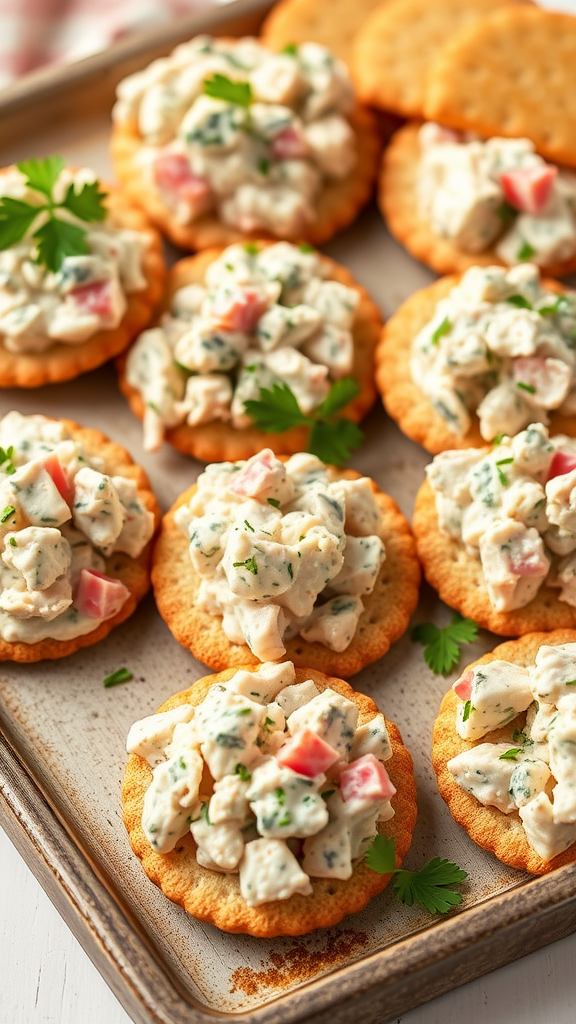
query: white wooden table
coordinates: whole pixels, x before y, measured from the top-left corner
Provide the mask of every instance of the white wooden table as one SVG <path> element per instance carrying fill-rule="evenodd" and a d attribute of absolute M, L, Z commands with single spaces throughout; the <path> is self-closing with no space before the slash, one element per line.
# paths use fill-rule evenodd
<path fill-rule="evenodd" d="M 130 1024 L 130 1019 L 100 976 L 4 833 L 0 830 L 0 976 L 2 980 L 1 1024 Z M 553 1024 L 573 1024 L 576 1019 L 576 939 L 574 935 L 397 1018 L 395 1024 Z"/>

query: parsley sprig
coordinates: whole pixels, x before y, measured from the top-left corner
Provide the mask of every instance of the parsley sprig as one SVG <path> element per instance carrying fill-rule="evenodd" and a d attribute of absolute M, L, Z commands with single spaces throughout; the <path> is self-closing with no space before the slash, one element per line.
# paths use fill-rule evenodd
<path fill-rule="evenodd" d="M 204 94 L 212 98 L 216 98 L 228 103 L 243 107 L 247 109 L 253 101 L 253 96 L 251 87 L 248 82 L 238 82 L 234 81 L 228 77 L 219 73 L 214 73 L 211 78 L 208 78 L 203 81 L 203 90 Z"/>
<path fill-rule="evenodd" d="M 440 628 L 431 623 L 423 623 L 416 625 L 411 631 L 411 640 L 425 645 L 424 654 L 425 661 L 435 674 L 445 675 L 458 663 L 460 656 L 460 645 L 473 642 L 477 638 L 478 626 L 471 619 L 463 617 L 455 613 L 450 624 L 444 628 Z"/>
<path fill-rule="evenodd" d="M 37 220 L 40 215 L 46 215 L 31 236 L 36 243 L 36 263 L 44 265 L 49 271 L 57 272 L 66 256 L 84 255 L 90 251 L 86 241 L 86 229 L 57 215 L 58 211 L 64 210 L 86 223 L 105 220 L 106 210 L 103 204 L 105 193 L 99 192 L 99 182 L 84 183 L 77 193 L 74 182 L 70 184 L 63 201 L 58 203 L 53 200 L 53 189 L 65 165 L 63 157 L 52 155 L 43 160 L 31 159 L 17 164 L 18 169 L 24 177 L 26 186 L 44 197 L 44 203 L 36 205 L 7 196 L 0 197 L 0 251 L 7 249 L 21 241 Z"/>
<path fill-rule="evenodd" d="M 364 435 L 359 427 L 346 418 L 337 418 L 337 413 L 349 403 L 359 392 L 359 383 L 352 377 L 345 377 L 333 384 L 325 400 L 309 415 L 302 413 L 294 394 L 287 384 L 273 384 L 270 389 L 261 387 L 259 400 L 249 399 L 244 402 L 245 411 L 252 419 L 256 427 L 267 433 L 281 433 L 295 426 L 310 426 L 308 450 L 325 462 L 340 465 L 349 458 L 352 451 L 361 445 Z"/>
<path fill-rule="evenodd" d="M 395 839 L 377 835 L 366 855 L 366 862 L 369 868 L 380 874 L 395 874 L 393 886 L 396 893 L 401 902 L 409 906 L 418 903 L 431 913 L 445 913 L 462 902 L 462 895 L 447 887 L 461 882 L 467 877 L 467 873 L 448 860 L 438 857 L 432 859 L 416 872 L 395 867 Z"/>

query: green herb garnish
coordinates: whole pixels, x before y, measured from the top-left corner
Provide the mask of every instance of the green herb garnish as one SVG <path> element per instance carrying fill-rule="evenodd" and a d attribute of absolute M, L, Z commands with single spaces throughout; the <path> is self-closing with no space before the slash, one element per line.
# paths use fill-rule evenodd
<path fill-rule="evenodd" d="M 5 506 L 0 517 L 0 523 L 3 524 L 14 514 L 16 510 L 13 506 L 9 505 Z"/>
<path fill-rule="evenodd" d="M 522 382 L 517 382 L 516 384 L 517 388 L 525 391 L 531 394 L 536 394 L 536 389 L 533 385 Z"/>
<path fill-rule="evenodd" d="M 258 170 L 263 176 L 267 176 L 269 174 L 270 164 L 270 160 L 263 158 L 258 161 Z"/>
<path fill-rule="evenodd" d="M 501 445 L 504 439 L 507 435 L 501 433 L 496 435 L 492 441 L 492 446 L 497 446 Z"/>
<path fill-rule="evenodd" d="M 276 499 L 271 498 L 267 498 L 267 503 L 279 510 L 280 507 L 280 501 Z"/>
<path fill-rule="evenodd" d="M 246 108 L 250 106 L 253 101 L 253 96 L 251 87 L 248 82 L 237 82 L 219 73 L 215 72 L 210 79 L 208 78 L 203 81 L 203 91 L 205 95 L 232 104 Z"/>
<path fill-rule="evenodd" d="M 10 546 L 15 547 L 17 547 L 18 546 L 15 537 L 11 536 L 9 540 Z"/>
<path fill-rule="evenodd" d="M 514 220 L 518 212 L 512 205 L 505 201 L 504 200 L 498 208 L 496 212 L 504 223 L 509 223 Z"/>
<path fill-rule="evenodd" d="M 520 261 L 525 261 L 529 260 L 534 256 L 536 251 L 528 242 L 524 241 L 518 250 L 516 254 L 516 258 Z"/>
<path fill-rule="evenodd" d="M 246 568 L 251 574 L 256 575 L 258 574 L 258 569 L 255 556 L 251 556 L 251 557 L 242 562 L 233 563 L 233 567 Z"/>
<path fill-rule="evenodd" d="M 208 801 L 201 803 L 201 807 L 200 814 L 201 818 L 205 823 L 207 825 L 211 827 L 213 823 L 210 821 L 209 814 Z"/>
<path fill-rule="evenodd" d="M 447 887 L 461 882 L 467 877 L 467 873 L 448 860 L 437 857 L 431 859 L 417 873 L 395 867 L 395 839 L 377 835 L 374 839 L 366 855 L 366 862 L 369 868 L 381 874 L 394 874 L 396 877 L 393 884 L 394 889 L 401 902 L 409 906 L 418 903 L 431 913 L 445 913 L 462 902 L 462 895 Z"/>
<path fill-rule="evenodd" d="M 560 294 L 552 305 L 538 308 L 537 311 L 541 316 L 549 316 L 562 314 L 562 306 L 567 306 L 569 309 L 565 311 L 565 315 L 569 315 L 573 310 L 572 301 L 568 296 Z"/>
<path fill-rule="evenodd" d="M 469 719 L 471 712 L 476 709 L 472 705 L 470 698 L 465 703 L 463 711 L 462 721 L 465 722 Z"/>
<path fill-rule="evenodd" d="M 291 389 L 285 384 L 273 384 L 270 389 L 261 387 L 259 400 L 248 399 L 244 403 L 245 411 L 252 419 L 256 427 L 267 433 L 281 433 L 295 426 L 307 426 L 311 429 L 307 449 L 325 462 L 340 465 L 350 457 L 351 451 L 362 443 L 364 434 L 356 424 L 345 418 L 335 418 L 337 413 L 349 403 L 360 391 L 358 383 L 353 377 L 345 377 L 333 384 L 327 397 L 310 415 L 303 414 Z"/>
<path fill-rule="evenodd" d="M 245 518 L 244 523 L 244 524 L 249 531 L 251 532 L 255 532 L 254 529 L 250 523 Z"/>
<path fill-rule="evenodd" d="M 504 472 L 500 466 L 512 464 L 514 461 L 514 457 L 509 457 L 507 458 L 501 459 L 495 462 L 500 482 L 503 486 L 507 486 L 508 480 Z"/>
<path fill-rule="evenodd" d="M 57 210 L 66 210 L 80 220 L 87 222 L 102 221 L 107 216 L 103 202 L 106 197 L 105 193 L 99 192 L 99 182 L 84 183 L 76 193 L 74 182 L 70 184 L 63 201 L 57 204 L 53 199 L 53 188 L 64 167 L 64 159 L 59 156 L 51 156 L 43 160 L 31 159 L 17 164 L 18 169 L 24 177 L 26 186 L 45 197 L 45 202 L 38 206 L 6 196 L 0 197 L 0 251 L 19 243 L 33 226 L 40 214 L 45 214 L 48 218 L 31 234 L 37 248 L 36 262 L 45 266 L 49 271 L 58 272 L 65 257 L 85 254 L 90 251 L 86 240 L 86 229 L 57 216 Z"/>
<path fill-rule="evenodd" d="M 124 667 L 123 667 L 106 676 L 103 681 L 104 688 L 110 688 L 129 681 L 134 677 L 131 671 Z"/>
<path fill-rule="evenodd" d="M 242 781 L 246 782 L 251 780 L 251 774 L 246 767 L 242 763 L 237 763 L 235 770 L 235 774 L 238 775 L 241 780 Z"/>
<path fill-rule="evenodd" d="M 450 624 L 444 628 L 440 628 L 433 624 L 427 623 L 418 624 L 412 629 L 411 636 L 412 641 L 421 643 L 425 645 L 424 654 L 425 661 L 435 674 L 445 675 L 458 663 L 460 655 L 460 645 L 473 642 L 477 638 L 478 626 L 471 619 L 465 618 L 455 613 Z"/>
<path fill-rule="evenodd" d="M 510 760 L 517 761 L 517 754 L 521 751 L 522 747 L 513 747 L 499 755 L 499 760 Z"/>
<path fill-rule="evenodd" d="M 285 45 L 280 52 L 283 54 L 295 57 L 298 55 L 298 45 L 295 43 L 290 43 Z"/>
<path fill-rule="evenodd" d="M 306 254 L 313 253 L 317 250 L 309 243 L 305 242 L 301 242 L 298 246 L 299 251 Z"/>
<path fill-rule="evenodd" d="M 5 450 L 0 446 L 0 466 L 3 472 L 5 472 L 8 476 L 14 474 L 16 470 L 13 463 L 14 453 L 14 446 L 10 446 Z"/>
<path fill-rule="evenodd" d="M 448 317 L 445 317 L 441 324 L 436 328 L 431 337 L 431 341 L 433 345 L 438 345 L 440 338 L 450 332 L 452 326 L 450 321 Z"/>
<path fill-rule="evenodd" d="M 514 294 L 505 299 L 508 304 L 512 305 L 518 308 L 525 308 L 531 310 L 533 309 L 533 307 L 529 300 L 520 294 Z"/>

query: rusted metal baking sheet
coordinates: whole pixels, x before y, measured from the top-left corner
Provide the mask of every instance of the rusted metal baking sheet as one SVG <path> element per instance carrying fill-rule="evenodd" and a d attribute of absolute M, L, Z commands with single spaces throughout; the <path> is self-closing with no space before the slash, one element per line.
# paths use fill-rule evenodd
<path fill-rule="evenodd" d="M 468 871 L 462 907 L 446 921 L 400 904 L 389 890 L 339 926 L 297 939 L 262 940 L 224 934 L 191 918 L 165 898 L 146 877 L 130 849 L 121 818 L 119 791 L 125 762 L 124 745 L 128 726 L 207 671 L 176 643 L 158 615 L 150 595 L 132 618 L 99 645 L 59 662 L 0 666 L 0 821 L 122 1003 L 138 1024 L 194 1024 L 223 1017 L 249 1024 L 289 1024 L 307 1021 L 349 1024 L 352 1013 L 361 1012 L 366 1024 L 389 1018 L 576 929 L 576 865 L 537 880 L 508 868 L 475 847 L 453 821 L 437 792 L 430 763 L 431 727 L 447 681 L 433 675 L 424 664 L 421 648 L 404 636 L 385 658 L 353 678 L 355 687 L 370 694 L 399 726 L 414 759 L 419 793 L 419 817 L 407 866 L 415 868 L 434 855 L 450 857 Z M 119 78 L 199 31 L 232 34 L 256 31 L 267 4 L 242 0 L 123 43 L 74 67 L 40 72 L 0 94 L 0 163 L 58 151 L 75 164 L 91 164 L 105 180 L 111 175 L 107 150 L 113 89 Z M 142 452 L 141 430 L 119 392 L 113 367 L 105 367 L 75 381 L 32 391 L 0 391 L 0 414 L 11 409 L 69 417 L 102 430 L 126 446 L 145 467 L 165 509 L 195 478 L 202 466 L 167 448 L 154 456 Z M 388 236 L 378 212 L 370 210 L 326 248 L 329 254 L 349 267 L 389 316 L 402 300 L 433 277 Z M 368 418 L 366 443 L 351 463 L 394 497 L 409 517 L 427 459 L 426 453 L 402 436 L 379 408 Z M 416 616 L 442 624 L 450 614 L 426 587 Z M 122 688 L 102 689 L 103 676 L 122 665 L 130 666 L 135 680 Z M 495 645 L 495 638 L 486 633 L 468 649 L 470 661 Z"/>

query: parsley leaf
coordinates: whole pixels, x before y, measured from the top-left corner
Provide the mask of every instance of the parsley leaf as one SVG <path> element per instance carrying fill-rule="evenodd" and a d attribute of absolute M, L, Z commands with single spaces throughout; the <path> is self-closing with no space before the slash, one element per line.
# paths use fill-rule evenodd
<path fill-rule="evenodd" d="M 524 241 L 518 250 L 516 254 L 516 258 L 520 261 L 525 261 L 529 260 L 534 256 L 536 251 L 528 242 Z"/>
<path fill-rule="evenodd" d="M 39 208 L 4 195 L 0 200 L 0 250 L 4 250 L 18 243 L 22 239 L 37 217 Z"/>
<path fill-rule="evenodd" d="M 204 94 L 210 97 L 218 99 L 228 103 L 247 108 L 251 105 L 253 98 L 251 86 L 248 82 L 237 82 L 219 73 L 215 72 L 211 78 L 208 78 L 203 81 L 203 90 Z"/>
<path fill-rule="evenodd" d="M 517 754 L 521 751 L 522 747 L 515 747 L 508 750 L 499 755 L 499 760 L 510 760 L 517 761 Z"/>
<path fill-rule="evenodd" d="M 460 883 L 467 877 L 467 873 L 448 860 L 436 856 L 416 872 L 395 868 L 395 843 L 393 838 L 388 839 L 382 836 L 377 835 L 367 853 L 366 860 L 367 866 L 378 873 L 396 875 L 393 885 L 398 898 L 408 906 L 418 903 L 431 913 L 445 913 L 462 902 L 461 894 L 445 887 Z"/>
<path fill-rule="evenodd" d="M 4 508 L 0 516 L 0 524 L 4 524 L 16 511 L 14 506 L 8 505 L 4 507 Z"/>
<path fill-rule="evenodd" d="M 103 686 L 106 688 L 110 688 L 125 682 L 129 681 L 134 677 L 131 671 L 124 667 L 106 676 L 103 681 Z"/>
<path fill-rule="evenodd" d="M 17 164 L 18 169 L 25 178 L 26 186 L 45 195 L 51 199 L 54 186 L 65 165 L 64 159 L 58 155 L 52 155 L 42 160 L 30 159 Z"/>
<path fill-rule="evenodd" d="M 251 574 L 256 575 L 258 574 L 258 569 L 256 560 L 256 556 L 251 556 L 244 561 L 240 562 L 233 563 L 233 567 L 246 568 Z"/>
<path fill-rule="evenodd" d="M 311 427 L 308 450 L 326 462 L 339 465 L 349 458 L 352 450 L 360 446 L 364 434 L 357 425 L 346 418 L 334 419 L 335 415 L 359 392 L 359 385 L 353 377 L 346 377 L 333 384 L 327 397 L 309 416 L 302 413 L 292 390 L 285 384 L 274 384 L 269 388 L 260 387 L 260 400 L 249 399 L 244 402 L 245 411 L 252 419 L 256 427 L 268 433 L 283 432 L 295 426 L 307 426 Z"/>
<path fill-rule="evenodd" d="M 51 271 L 57 271 L 66 257 L 86 254 L 89 250 L 85 237 L 84 229 L 54 217 L 43 224 L 32 236 L 37 241 L 38 253 L 37 262 L 44 264 Z"/>
<path fill-rule="evenodd" d="M 519 294 L 513 294 L 505 300 L 507 303 L 517 307 L 518 308 L 525 308 L 530 310 L 534 309 L 532 305 L 523 295 Z"/>
<path fill-rule="evenodd" d="M 75 191 L 74 183 L 71 183 L 67 191 L 63 206 L 80 219 L 89 222 L 103 221 L 106 216 L 106 210 L 103 204 L 106 194 L 99 191 L 99 181 L 84 183 L 79 192 Z"/>
<path fill-rule="evenodd" d="M 435 330 L 432 335 L 431 341 L 433 345 L 438 345 L 440 338 L 450 332 L 452 326 L 450 320 L 446 316 L 441 323 Z"/>
<path fill-rule="evenodd" d="M 450 624 L 442 629 L 429 623 L 418 624 L 412 629 L 411 636 L 412 641 L 421 643 L 425 645 L 424 656 L 425 661 L 435 674 L 445 675 L 458 663 L 460 655 L 460 649 L 459 645 L 472 642 L 477 638 L 478 627 L 474 622 L 455 613 Z"/>

